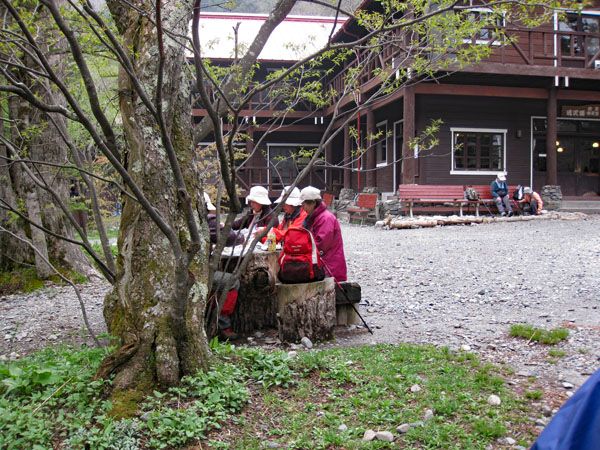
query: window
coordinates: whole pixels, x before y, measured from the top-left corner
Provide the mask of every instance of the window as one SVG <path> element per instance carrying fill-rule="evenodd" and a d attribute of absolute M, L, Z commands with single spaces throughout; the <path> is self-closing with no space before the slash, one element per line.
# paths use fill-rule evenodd
<path fill-rule="evenodd" d="M 600 19 L 597 15 L 569 13 L 564 19 L 559 22 L 558 29 L 561 33 L 561 51 L 563 56 L 579 56 L 585 53 L 590 56 L 596 54 L 600 48 L 600 38 L 596 37 L 600 29 Z"/>
<path fill-rule="evenodd" d="M 468 17 L 471 22 L 476 23 L 482 27 L 475 33 L 472 39 L 465 40 L 466 43 L 487 44 L 493 41 L 496 37 L 494 30 L 505 26 L 505 21 L 504 16 L 497 13 L 488 8 L 472 8 L 467 11 Z M 494 45 L 500 45 L 500 42 L 493 42 Z"/>
<path fill-rule="evenodd" d="M 384 121 L 377 124 L 375 133 L 376 135 L 374 146 L 376 154 L 376 166 L 385 166 L 387 163 L 387 123 L 388 122 Z"/>
<path fill-rule="evenodd" d="M 268 150 L 269 172 L 269 182 L 272 189 L 280 189 L 293 183 L 301 170 L 304 169 L 309 162 L 317 146 L 312 144 L 267 144 Z M 325 168 L 323 156 L 315 162 L 312 170 L 309 175 L 305 180 L 309 184 L 320 188 L 325 186 Z"/>
<path fill-rule="evenodd" d="M 451 174 L 463 174 L 467 173 L 474 174 L 490 175 L 505 169 L 505 152 L 506 130 L 452 128 L 452 167 Z"/>

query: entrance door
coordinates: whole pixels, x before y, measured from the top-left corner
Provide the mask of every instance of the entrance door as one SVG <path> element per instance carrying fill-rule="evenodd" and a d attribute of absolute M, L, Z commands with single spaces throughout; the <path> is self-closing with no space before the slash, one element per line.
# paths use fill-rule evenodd
<path fill-rule="evenodd" d="M 557 169 L 558 183 L 561 187 L 562 194 L 566 196 L 581 196 L 587 193 L 600 193 L 600 143 L 596 140 L 591 138 L 572 136 L 559 136 L 557 148 Z M 539 189 L 546 183 L 546 146 L 544 138 L 535 138 L 534 143 L 534 188 Z"/>
<path fill-rule="evenodd" d="M 558 119 L 557 160 L 557 173 L 558 183 L 564 196 L 581 196 L 587 193 L 593 193 L 600 194 L 600 121 L 584 120 Z M 545 134 L 546 128 L 545 119 L 537 119 L 533 119 L 533 179 L 534 189 L 539 190 L 546 182 L 546 141 Z"/>

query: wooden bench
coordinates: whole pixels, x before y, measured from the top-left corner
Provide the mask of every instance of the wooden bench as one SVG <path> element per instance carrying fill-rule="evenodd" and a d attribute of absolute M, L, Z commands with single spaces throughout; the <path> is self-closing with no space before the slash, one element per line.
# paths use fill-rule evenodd
<path fill-rule="evenodd" d="M 475 205 L 476 211 L 476 215 L 479 216 L 479 209 L 480 205 L 485 205 L 488 209 L 488 211 L 490 207 L 496 207 L 495 201 L 491 193 L 490 184 L 484 185 L 465 185 L 464 188 L 470 187 L 474 189 L 479 195 L 479 200 L 475 201 L 468 201 L 470 205 Z M 515 191 L 518 187 L 517 185 L 509 185 L 508 188 L 509 192 L 508 193 L 510 199 L 514 210 L 515 208 L 515 203 L 513 199 L 513 195 Z"/>
<path fill-rule="evenodd" d="M 375 212 L 376 221 L 379 217 L 378 216 L 377 208 L 378 194 L 374 193 L 359 193 L 356 197 L 355 202 L 355 206 L 348 207 L 346 211 L 350 214 L 350 222 L 352 219 L 359 218 L 361 221 L 361 226 L 370 212 Z"/>
<path fill-rule="evenodd" d="M 399 186 L 399 199 L 403 204 L 408 206 L 410 216 L 412 219 L 415 205 L 427 205 L 429 208 L 419 208 L 434 212 L 439 211 L 457 210 L 458 207 L 460 216 L 463 216 L 463 207 L 469 203 L 464 197 L 464 187 L 461 185 L 429 185 L 403 184 Z"/>
<path fill-rule="evenodd" d="M 334 208 L 334 198 L 335 200 L 334 194 L 328 192 L 324 192 L 322 196 L 322 200 L 326 205 L 328 209 L 333 210 Z"/>

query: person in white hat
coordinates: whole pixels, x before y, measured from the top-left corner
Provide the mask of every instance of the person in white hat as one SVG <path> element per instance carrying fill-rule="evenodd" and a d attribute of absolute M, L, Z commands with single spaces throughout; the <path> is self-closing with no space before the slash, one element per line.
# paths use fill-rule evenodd
<path fill-rule="evenodd" d="M 503 172 L 499 172 L 496 178 L 490 185 L 491 194 L 493 198 L 496 203 L 498 210 L 501 216 L 513 216 L 511 201 L 509 194 L 509 190 L 508 185 L 506 182 L 506 174 Z"/>
<path fill-rule="evenodd" d="M 540 195 L 536 192 L 532 190 L 532 188 L 527 186 L 523 190 L 523 198 L 518 202 L 522 212 L 525 215 L 540 215 L 543 208 L 543 201 Z"/>
<path fill-rule="evenodd" d="M 311 231 L 314 237 L 316 245 L 320 253 L 324 267 L 328 276 L 334 277 L 338 282 L 347 280 L 347 267 L 344 253 L 343 242 L 340 225 L 336 217 L 327 209 L 327 205 L 322 201 L 320 190 L 311 186 L 301 189 L 300 198 L 302 202 L 302 208 L 307 212 L 307 217 L 304 222 L 304 227 Z"/>
<path fill-rule="evenodd" d="M 232 228 L 236 230 L 244 228 L 248 228 L 252 230 L 257 230 L 268 225 L 273 215 L 271 206 L 271 202 L 269 198 L 267 189 L 261 186 L 255 186 L 250 189 L 250 191 L 246 199 L 246 203 L 250 205 L 250 210 L 241 217 L 233 222 Z M 279 222 L 276 216 L 275 218 L 274 227 L 278 226 Z"/>
<path fill-rule="evenodd" d="M 306 211 L 302 207 L 302 202 L 300 198 L 300 191 L 297 187 L 290 191 L 290 186 L 285 186 L 279 198 L 274 203 L 281 203 L 288 192 L 289 194 L 282 207 L 284 214 L 283 219 L 277 227 L 273 227 L 277 242 L 279 242 L 283 239 L 288 228 L 293 227 L 302 227 L 307 215 Z"/>
<path fill-rule="evenodd" d="M 217 222 L 216 207 L 212 203 L 208 194 L 204 191 L 204 200 L 208 214 L 207 215 L 207 222 L 209 230 L 210 236 L 210 241 L 213 245 L 217 243 L 217 231 L 218 227 L 222 228 L 223 226 Z M 244 236 L 231 230 L 229 231 L 225 245 L 230 246 L 241 244 L 244 242 Z"/>

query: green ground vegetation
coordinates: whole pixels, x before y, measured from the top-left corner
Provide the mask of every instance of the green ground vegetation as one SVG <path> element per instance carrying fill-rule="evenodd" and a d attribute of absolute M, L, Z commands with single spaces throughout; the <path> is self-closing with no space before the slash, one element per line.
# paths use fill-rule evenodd
<path fill-rule="evenodd" d="M 202 443 L 203 448 L 260 449 L 268 441 L 293 449 L 316 448 L 388 448 L 391 444 L 379 441 L 362 442 L 365 429 L 392 431 L 403 448 L 482 449 L 500 437 L 510 435 L 526 446 L 534 440 L 528 427 L 529 405 L 538 395 L 528 394 L 519 397 L 505 386 L 503 369 L 479 362 L 474 355 L 426 346 L 402 345 L 383 345 L 301 352 L 294 358 L 281 351 L 270 352 L 255 348 L 213 344 L 215 356 L 211 371 L 184 378 L 180 386 L 161 392 L 151 390 L 144 396 L 118 398 L 114 403 L 105 395 L 111 380 L 93 380 L 93 374 L 108 350 L 62 348 L 46 349 L 19 361 L 0 366 L 0 448 L 65 448 L 124 449 L 175 448 Z M 490 394 L 500 395 L 501 406 L 490 406 L 486 401 Z M 395 427 L 404 423 L 414 424 L 406 434 L 398 435 Z M 432 419 L 422 418 L 428 408 L 434 412 Z M 419 384 L 420 390 L 410 388 Z"/>
<path fill-rule="evenodd" d="M 549 330 L 539 328 L 529 324 L 515 324 L 510 326 L 510 336 L 521 338 L 547 345 L 554 345 L 567 339 L 569 335 L 568 329 L 562 328 L 556 328 Z"/>
<path fill-rule="evenodd" d="M 9 272 L 0 272 L 0 295 L 9 295 L 17 293 L 29 293 L 45 287 L 47 282 L 62 285 L 66 283 L 56 274 L 45 280 L 40 279 L 37 274 L 36 269 L 32 267 L 24 267 L 20 269 L 16 269 Z M 84 283 L 88 280 L 84 275 L 71 270 L 58 268 L 61 274 L 74 283 Z"/>

